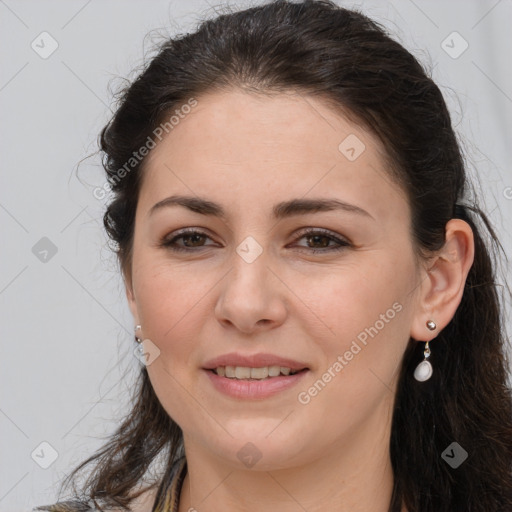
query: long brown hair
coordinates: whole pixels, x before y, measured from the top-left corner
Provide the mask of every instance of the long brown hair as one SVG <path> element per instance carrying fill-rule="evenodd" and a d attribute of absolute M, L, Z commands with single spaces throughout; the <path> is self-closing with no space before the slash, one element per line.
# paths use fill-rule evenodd
<path fill-rule="evenodd" d="M 496 272 L 501 246 L 485 214 L 478 207 L 470 187 L 460 149 L 443 96 L 422 65 L 378 24 L 358 11 L 344 9 L 331 2 L 307 0 L 303 2 L 278 1 L 236 12 L 230 12 L 202 23 L 196 32 L 165 41 L 156 55 L 123 94 L 115 115 L 101 133 L 100 146 L 105 155 L 104 166 L 115 195 L 105 214 L 103 224 L 115 244 L 122 270 L 128 270 L 142 166 L 140 162 L 119 180 L 119 171 L 168 114 L 190 99 L 211 90 L 234 86 L 264 93 L 293 89 L 324 99 L 373 132 L 385 145 L 397 181 L 407 194 L 412 209 L 413 245 L 421 256 L 440 249 L 445 241 L 445 224 L 454 217 L 466 220 L 474 231 L 475 259 L 466 282 L 462 300 L 451 322 L 439 333 L 431 359 L 436 370 L 430 381 L 419 383 L 411 376 L 422 355 L 423 345 L 410 343 L 403 357 L 392 424 L 390 449 L 395 485 L 390 511 L 400 510 L 402 502 L 410 512 L 495 512 L 512 510 L 512 398 L 507 382 L 507 366 L 503 320 Z M 129 507 L 135 489 L 156 457 L 164 453 L 164 470 L 159 482 L 157 502 L 161 502 L 168 488 L 172 464 L 183 454 L 182 431 L 161 406 L 143 366 L 134 396 L 133 408 L 105 446 L 75 469 L 66 481 L 73 480 L 84 467 L 94 462 L 94 468 L 81 490 L 82 495 L 102 502 L 104 506 Z M 455 441 L 468 452 L 468 459 L 455 470 L 441 457 L 443 451 Z"/>

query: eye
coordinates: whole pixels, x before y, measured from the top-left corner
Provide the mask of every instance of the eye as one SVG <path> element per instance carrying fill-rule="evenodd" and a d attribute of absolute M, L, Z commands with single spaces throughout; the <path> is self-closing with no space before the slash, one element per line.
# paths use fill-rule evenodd
<path fill-rule="evenodd" d="M 183 229 L 177 233 L 174 237 L 170 238 L 166 237 L 158 244 L 161 246 L 176 251 L 182 251 L 189 252 L 194 250 L 194 248 L 209 247 L 202 244 L 206 239 L 210 238 L 206 233 L 193 229 Z M 178 245 L 178 240 L 182 240 L 184 245 Z"/>
<path fill-rule="evenodd" d="M 308 239 L 308 252 L 317 253 L 325 253 L 335 251 L 339 251 L 351 246 L 351 243 L 335 235 L 331 232 L 327 230 L 316 228 L 312 228 L 302 232 L 298 240 L 304 239 Z M 328 246 L 333 241 L 336 245 L 332 246 Z M 298 246 L 302 248 L 306 246 Z M 317 247 L 310 247 L 315 246 Z"/>

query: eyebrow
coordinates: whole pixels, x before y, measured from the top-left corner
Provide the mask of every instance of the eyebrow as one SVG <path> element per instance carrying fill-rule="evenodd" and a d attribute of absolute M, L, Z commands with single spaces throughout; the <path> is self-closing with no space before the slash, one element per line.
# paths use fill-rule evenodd
<path fill-rule="evenodd" d="M 273 209 L 273 216 L 276 220 L 297 215 L 320 212 L 339 210 L 364 216 L 375 220 L 373 216 L 365 210 L 355 205 L 335 199 L 294 199 L 276 204 Z M 148 215 L 152 215 L 156 211 L 166 207 L 177 206 L 182 206 L 198 214 L 213 216 L 225 219 L 227 218 L 226 212 L 220 204 L 198 197 L 175 195 L 166 198 L 158 202 L 149 210 Z"/>

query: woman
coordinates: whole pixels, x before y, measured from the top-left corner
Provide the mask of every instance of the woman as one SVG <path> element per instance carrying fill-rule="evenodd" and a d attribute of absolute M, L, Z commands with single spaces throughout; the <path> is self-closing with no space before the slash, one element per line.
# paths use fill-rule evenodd
<path fill-rule="evenodd" d="M 80 465 L 70 477 L 92 461 L 95 469 L 75 500 L 37 509 L 54 511 L 100 509 L 159 511 L 316 510 L 393 512 L 512 511 L 512 409 L 492 249 L 485 244 L 480 216 L 496 247 L 500 246 L 484 214 L 470 200 L 463 160 L 442 94 L 414 57 L 366 16 L 325 1 L 275 2 L 205 21 L 195 33 L 170 40 L 125 93 L 116 114 L 100 135 L 104 164 L 114 195 L 103 220 L 117 250 L 144 365 L 132 411 L 102 450 Z M 162 472 L 152 483 L 144 478 L 157 462 Z"/>

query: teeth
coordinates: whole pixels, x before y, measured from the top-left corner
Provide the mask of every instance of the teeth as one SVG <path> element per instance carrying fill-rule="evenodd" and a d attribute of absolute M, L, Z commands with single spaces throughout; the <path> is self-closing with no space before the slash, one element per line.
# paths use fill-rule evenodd
<path fill-rule="evenodd" d="M 271 375 L 268 367 L 265 367 L 261 368 L 251 368 L 250 370 L 250 374 L 251 378 L 256 379 L 264 379 L 268 377 L 269 375 L 272 376 L 277 376 L 275 375 Z"/>
<path fill-rule="evenodd" d="M 252 379 L 261 380 L 269 378 L 281 376 L 282 375 L 287 376 L 298 372 L 298 370 L 293 371 L 288 367 L 282 367 L 275 365 L 274 366 L 257 368 L 228 366 L 222 367 L 217 367 L 214 371 L 217 375 L 229 378 L 242 379 Z"/>
<path fill-rule="evenodd" d="M 269 367 L 268 368 L 268 375 L 271 377 L 275 377 L 280 375 L 280 366 L 271 366 Z"/>
<path fill-rule="evenodd" d="M 247 367 L 235 367 L 235 377 L 238 379 L 249 379 L 251 376 L 251 369 Z"/>

